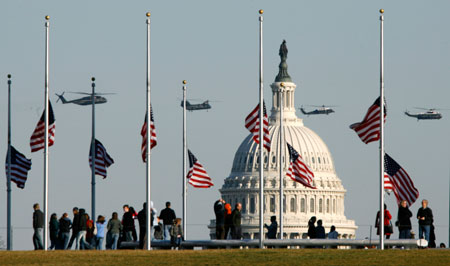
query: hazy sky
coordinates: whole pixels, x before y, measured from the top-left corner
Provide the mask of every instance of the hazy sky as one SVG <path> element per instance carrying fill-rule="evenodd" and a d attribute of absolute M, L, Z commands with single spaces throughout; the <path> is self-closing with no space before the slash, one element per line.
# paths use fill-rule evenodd
<path fill-rule="evenodd" d="M 44 15 L 50 15 L 50 94 L 56 118 L 56 141 L 50 152 L 49 213 L 70 212 L 73 206 L 84 207 L 90 213 L 90 174 L 88 159 L 91 131 L 91 107 L 57 103 L 55 93 L 66 91 L 90 91 L 90 78 L 95 75 L 98 92 L 117 92 L 108 98 L 108 103 L 96 106 L 97 137 L 106 147 L 116 163 L 108 169 L 108 179 L 97 178 L 97 213 L 109 217 L 114 210 L 122 214 L 122 204 L 129 203 L 139 211 L 145 198 L 145 167 L 140 156 L 140 130 L 145 115 L 146 65 L 146 11 L 152 12 L 151 74 L 152 100 L 159 146 L 152 150 L 152 199 L 160 211 L 165 201 L 171 201 L 177 214 L 181 217 L 182 143 L 182 111 L 177 98 L 182 97 L 181 80 L 188 80 L 188 98 L 219 100 L 210 111 L 188 113 L 188 146 L 208 171 L 215 185 L 212 189 L 188 189 L 188 239 L 205 239 L 209 237 L 206 226 L 213 217 L 212 204 L 219 196 L 218 190 L 230 172 L 235 151 L 248 134 L 243 121 L 258 101 L 258 9 L 264 8 L 264 51 L 265 99 L 270 103 L 270 85 L 277 74 L 279 61 L 278 48 L 283 39 L 287 39 L 289 73 L 297 86 L 295 97 L 296 106 L 311 104 L 340 105 L 332 115 L 303 117 L 305 124 L 320 135 L 327 144 L 334 158 L 337 173 L 347 191 L 345 203 L 347 218 L 355 220 L 358 226 L 357 238 L 367 237 L 378 207 L 378 144 L 364 145 L 347 126 L 360 120 L 379 93 L 379 8 L 385 8 L 385 78 L 388 113 L 386 128 L 386 150 L 409 173 L 420 193 L 420 199 L 427 198 L 435 216 L 437 242 L 448 242 L 448 205 L 450 148 L 450 111 L 443 111 L 443 119 L 438 121 L 417 121 L 404 115 L 404 111 L 413 107 L 449 108 L 450 37 L 448 33 L 450 3 L 446 1 L 161 1 L 15 1 L 4 1 L 0 10 L 1 60 L 0 68 L 1 88 L 0 159 L 7 154 L 7 73 L 13 74 L 12 101 L 13 145 L 32 159 L 33 165 L 24 190 L 13 187 L 14 249 L 31 249 L 32 203 L 43 201 L 43 152 L 30 153 L 29 138 L 43 110 L 44 98 Z M 0 191 L 0 236 L 6 240 L 6 185 Z M 394 195 L 386 197 L 388 206 L 395 218 L 397 211 Z M 411 208 L 415 216 L 420 204 L 418 200 Z M 418 232 L 416 219 L 412 219 L 414 232 Z M 65 94 L 69 100 L 78 96 Z"/>

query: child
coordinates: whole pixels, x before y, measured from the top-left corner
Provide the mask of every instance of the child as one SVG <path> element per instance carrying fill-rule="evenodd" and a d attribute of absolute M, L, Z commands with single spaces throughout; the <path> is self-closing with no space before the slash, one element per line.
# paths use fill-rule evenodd
<path fill-rule="evenodd" d="M 176 218 L 174 221 L 174 225 L 172 226 L 170 234 L 171 236 L 171 242 L 174 248 L 176 248 L 176 246 L 179 250 L 181 246 L 181 242 L 183 238 L 183 233 L 181 225 L 181 218 Z"/>

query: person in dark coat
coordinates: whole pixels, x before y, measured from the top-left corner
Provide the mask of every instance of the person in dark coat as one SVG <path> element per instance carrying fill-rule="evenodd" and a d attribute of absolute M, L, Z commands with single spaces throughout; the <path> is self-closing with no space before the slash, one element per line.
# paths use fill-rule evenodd
<path fill-rule="evenodd" d="M 145 203 L 143 203 L 143 209 L 138 213 L 139 231 L 139 246 L 142 250 L 144 247 L 144 239 L 146 234 L 146 230 L 147 224 L 146 225 L 147 217 L 147 204 Z M 153 215 L 153 211 L 151 208 L 151 213 L 150 232 L 150 237 L 152 234 L 152 227 L 154 220 Z"/>
<path fill-rule="evenodd" d="M 90 249 L 92 248 L 90 244 L 87 242 L 86 238 L 88 226 L 87 225 L 88 218 L 86 214 L 85 209 L 80 209 L 79 212 L 79 219 L 78 224 L 79 232 L 77 237 L 77 241 L 79 245 L 79 249 Z"/>
<path fill-rule="evenodd" d="M 33 238 L 34 249 L 36 250 L 40 250 L 44 249 L 42 242 L 42 233 L 44 226 L 44 215 L 42 211 L 41 212 L 40 207 L 38 203 L 35 203 L 33 206 L 34 211 L 33 216 L 33 227 L 34 231 Z"/>
<path fill-rule="evenodd" d="M 181 224 L 181 219 L 179 218 L 175 218 L 177 219 L 174 219 L 173 225 L 170 230 L 171 239 L 171 243 L 174 249 L 176 248 L 179 249 L 181 248 L 181 243 L 183 240 L 183 232 Z"/>
<path fill-rule="evenodd" d="M 176 218 L 176 215 L 173 209 L 171 209 L 171 204 L 170 202 L 166 202 L 166 208 L 161 211 L 159 218 L 160 219 L 163 221 L 164 239 L 165 240 L 170 240 L 171 234 L 170 236 L 170 231 L 173 226 L 173 222 Z"/>
<path fill-rule="evenodd" d="M 72 223 L 72 235 L 69 242 L 67 249 L 71 249 L 72 246 L 74 241 L 77 239 L 75 249 L 78 249 L 78 245 L 79 243 L 78 239 L 79 227 L 79 211 L 78 207 L 74 207 L 73 209 L 73 213 L 74 217 Z"/>
<path fill-rule="evenodd" d="M 224 229 L 225 221 L 225 207 L 224 209 L 225 201 L 222 199 L 218 199 L 214 204 L 214 210 L 216 218 L 216 239 L 221 240 L 221 239 L 225 239 L 225 227 Z"/>
<path fill-rule="evenodd" d="M 122 218 L 122 222 L 124 235 L 124 240 L 122 241 L 131 241 L 133 240 L 133 236 L 134 222 L 133 215 L 130 211 L 130 209 L 128 205 L 124 205 L 123 207 L 124 213 Z"/>
<path fill-rule="evenodd" d="M 436 239 L 435 232 L 435 227 L 433 223 L 434 222 L 433 220 L 430 226 L 430 239 L 428 243 L 428 247 L 431 248 L 436 248 L 436 241 L 435 243 Z"/>
<path fill-rule="evenodd" d="M 241 218 L 241 211 L 242 207 L 241 203 L 236 203 L 235 208 L 232 213 L 232 229 L 231 231 L 232 239 L 235 239 L 240 240 L 242 237 Z"/>
<path fill-rule="evenodd" d="M 268 232 L 267 235 L 268 239 L 276 239 L 278 226 L 276 219 L 276 216 L 271 216 L 270 220 L 271 222 L 270 226 L 266 224 L 264 225 L 267 230 L 268 228 Z"/>
<path fill-rule="evenodd" d="M 50 218 L 49 227 L 50 238 L 51 244 L 49 248 L 50 250 L 58 248 L 59 249 L 58 237 L 59 231 L 59 224 L 56 213 L 53 213 Z"/>
<path fill-rule="evenodd" d="M 419 239 L 423 239 L 425 234 L 425 239 L 430 242 L 430 236 L 431 226 L 433 219 L 433 215 L 432 211 L 428 206 L 428 200 L 424 199 L 423 201 L 422 199 L 422 207 L 420 208 L 419 209 L 417 213 L 417 217 L 419 225 Z"/>
<path fill-rule="evenodd" d="M 315 233 L 317 239 L 325 239 L 326 237 L 325 230 L 323 226 L 322 225 L 322 220 L 318 220 L 317 223 L 317 225 L 315 229 L 316 232 Z"/>
<path fill-rule="evenodd" d="M 315 239 L 316 237 L 316 231 L 315 227 L 316 217 L 314 216 L 312 216 L 308 222 L 308 230 L 307 235 L 309 238 L 310 239 Z"/>
<path fill-rule="evenodd" d="M 68 249 L 69 240 L 70 236 L 70 229 L 72 225 L 72 223 L 70 219 L 68 218 L 68 214 L 66 213 L 64 213 L 60 219 L 59 222 L 59 236 L 61 247 L 61 249 L 65 249 L 64 250 Z"/>
<path fill-rule="evenodd" d="M 410 219 L 412 216 L 412 212 L 409 210 L 408 205 L 406 200 L 402 200 L 399 206 L 397 220 L 397 224 L 399 232 L 399 239 L 410 239 L 411 237 L 411 230 L 412 228 Z"/>
<path fill-rule="evenodd" d="M 138 241 L 137 233 L 136 230 L 135 226 L 135 222 L 134 220 L 138 218 L 137 217 L 138 214 L 132 206 L 130 206 L 129 211 L 131 213 L 133 220 L 133 221 L 132 225 L 133 225 L 132 229 L 132 233 L 133 241 Z"/>

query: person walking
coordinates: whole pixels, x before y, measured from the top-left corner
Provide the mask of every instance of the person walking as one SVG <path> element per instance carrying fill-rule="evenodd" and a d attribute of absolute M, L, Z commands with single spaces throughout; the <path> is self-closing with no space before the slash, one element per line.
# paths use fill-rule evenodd
<path fill-rule="evenodd" d="M 68 214 L 66 213 L 64 213 L 59 220 L 59 236 L 61 247 L 61 249 L 65 250 L 68 249 L 69 242 L 70 236 L 70 229 L 72 225 L 72 223 L 70 219 L 68 218 Z"/>
<path fill-rule="evenodd" d="M 268 232 L 267 235 L 268 239 L 276 239 L 278 226 L 276 219 L 276 216 L 271 216 L 270 220 L 271 222 L 270 226 L 266 224 L 264 225 L 267 230 L 268 228 Z"/>
<path fill-rule="evenodd" d="M 122 231 L 123 226 L 119 219 L 118 218 L 118 213 L 116 212 L 112 212 L 112 217 L 108 222 L 107 226 L 108 234 L 110 234 L 111 238 L 111 243 L 107 243 L 107 247 L 109 245 L 112 250 L 116 250 L 118 247 L 118 242 L 120 234 L 121 229 Z"/>
<path fill-rule="evenodd" d="M 216 239 L 219 240 L 225 239 L 225 208 L 224 206 L 226 202 L 222 199 L 218 199 L 214 204 L 214 210 L 216 218 Z"/>
<path fill-rule="evenodd" d="M 323 226 L 322 225 L 323 223 L 321 219 L 320 218 L 317 222 L 317 226 L 315 228 L 315 232 L 316 230 L 315 234 L 317 239 L 325 239 L 326 237 L 325 230 Z"/>
<path fill-rule="evenodd" d="M 235 239 L 240 240 L 242 237 L 241 218 L 241 211 L 242 207 L 241 203 L 236 203 L 235 208 L 232 213 L 232 228 L 231 233 L 232 239 Z"/>
<path fill-rule="evenodd" d="M 173 209 L 171 209 L 171 204 L 170 202 L 166 202 L 166 208 L 161 211 L 159 218 L 162 220 L 163 220 L 164 240 L 170 240 L 171 238 L 171 236 L 170 231 L 173 225 L 173 221 L 177 218 Z"/>
<path fill-rule="evenodd" d="M 393 234 L 393 229 L 391 221 L 392 217 L 392 216 L 387 208 L 386 204 L 384 204 L 384 220 L 383 224 L 384 228 L 384 234 L 386 238 L 386 239 L 390 239 L 391 234 Z M 377 214 L 376 219 L 375 226 L 377 229 L 377 235 L 380 235 L 380 220 L 381 216 L 380 215 L 380 211 L 378 211 Z"/>
<path fill-rule="evenodd" d="M 399 206 L 397 220 L 396 225 L 398 226 L 399 234 L 399 239 L 410 239 L 411 237 L 411 230 L 412 228 L 410 219 L 412 216 L 412 212 L 409 210 L 407 201 L 406 200 L 402 200 Z"/>
<path fill-rule="evenodd" d="M 315 239 L 316 237 L 316 231 L 315 227 L 316 217 L 314 216 L 312 216 L 308 222 L 308 228 L 307 235 L 309 238 L 310 239 Z"/>
<path fill-rule="evenodd" d="M 105 227 L 106 229 L 105 217 L 101 215 L 99 215 L 96 224 L 97 234 L 95 235 L 95 239 L 96 249 L 99 250 L 103 250 L 103 243 L 105 236 Z"/>
<path fill-rule="evenodd" d="M 44 249 L 42 242 L 42 233 L 44 226 L 44 215 L 42 211 L 41 212 L 40 207 L 38 203 L 35 203 L 33 206 L 34 211 L 33 216 L 33 227 L 34 231 L 33 238 L 32 237 L 35 251 L 36 250 L 40 250 Z"/>
<path fill-rule="evenodd" d="M 428 206 L 428 200 L 424 199 L 423 201 L 422 199 L 422 207 L 420 208 L 419 209 L 417 213 L 417 217 L 419 225 L 419 239 L 424 239 L 425 237 L 426 241 L 430 241 L 430 234 L 431 226 L 433 219 L 433 215 L 432 211 Z"/>
<path fill-rule="evenodd" d="M 59 224 L 56 213 L 53 213 L 50 218 L 49 225 L 49 229 L 51 245 L 50 244 L 49 250 L 56 249 L 57 247 L 59 248 L 58 238 L 59 230 Z"/>
<path fill-rule="evenodd" d="M 84 209 L 81 208 L 79 211 L 79 221 L 78 223 L 79 231 L 76 241 L 77 239 L 79 249 L 91 249 L 91 247 L 89 243 L 88 243 L 86 239 L 87 231 L 87 225 L 88 217 Z"/>
<path fill-rule="evenodd" d="M 174 249 L 176 248 L 179 249 L 181 248 L 181 243 L 183 239 L 183 232 L 181 224 L 181 220 L 180 218 L 176 218 L 173 223 L 173 225 L 170 229 L 171 242 Z"/>
<path fill-rule="evenodd" d="M 78 249 L 79 239 L 78 240 L 79 228 L 79 220 L 80 216 L 79 215 L 79 211 L 78 207 L 74 207 L 73 209 L 73 213 L 74 217 L 72 223 L 72 235 L 69 242 L 67 249 L 71 249 L 72 246 L 74 241 L 76 242 L 75 247 L 75 249 Z M 78 241 L 75 241 L 76 240 Z"/>

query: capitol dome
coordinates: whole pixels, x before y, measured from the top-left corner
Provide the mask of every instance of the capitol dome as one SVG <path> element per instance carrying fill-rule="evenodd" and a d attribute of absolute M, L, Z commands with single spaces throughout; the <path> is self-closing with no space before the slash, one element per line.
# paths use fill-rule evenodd
<path fill-rule="evenodd" d="M 346 191 L 336 173 L 332 156 L 325 142 L 313 131 L 303 125 L 303 120 L 297 117 L 295 113 L 294 96 L 296 86 L 292 81 L 287 71 L 287 49 L 284 41 L 280 50 L 281 61 L 275 82 L 271 84 L 272 92 L 272 107 L 269 119 L 269 128 L 271 143 L 271 148 L 269 153 L 264 148 L 264 223 L 270 224 L 270 216 L 276 216 L 279 225 L 280 179 L 279 175 L 280 159 L 280 100 L 279 93 L 283 93 L 283 128 L 284 142 L 290 144 L 302 157 L 314 173 L 313 184 L 317 189 L 308 188 L 286 176 L 286 172 L 289 167 L 289 153 L 284 143 L 282 160 L 284 192 L 283 215 L 283 225 L 284 238 L 294 239 L 299 238 L 306 238 L 308 221 L 311 216 L 316 216 L 317 220 L 321 219 L 327 233 L 333 224 L 339 234 L 339 238 L 355 238 L 356 227 L 354 221 L 346 218 L 344 212 L 344 199 Z M 259 145 L 254 142 L 251 133 L 244 140 L 239 147 L 235 155 L 230 175 L 225 180 L 220 192 L 224 200 L 233 206 L 238 202 L 242 204 L 242 230 L 244 238 L 251 239 L 259 237 Z M 215 225 L 212 220 L 210 227 L 211 231 L 211 238 L 215 238 Z M 284 84 L 283 91 L 280 90 L 282 81 Z M 285 49 L 283 56 L 281 49 Z"/>

